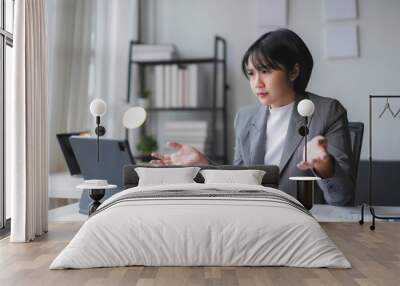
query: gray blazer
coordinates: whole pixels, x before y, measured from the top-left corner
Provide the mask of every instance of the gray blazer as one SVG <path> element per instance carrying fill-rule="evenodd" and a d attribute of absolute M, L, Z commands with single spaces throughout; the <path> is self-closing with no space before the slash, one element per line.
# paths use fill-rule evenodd
<path fill-rule="evenodd" d="M 302 176 L 313 175 L 313 170 L 302 171 L 295 166 L 302 160 L 304 144 L 303 137 L 299 134 L 298 129 L 304 122 L 304 118 L 297 113 L 297 105 L 300 100 L 307 98 L 314 102 L 315 112 L 309 120 L 309 140 L 318 135 L 324 135 L 328 141 L 328 153 L 333 156 L 334 166 L 334 176 L 329 178 L 318 181 L 315 192 L 322 191 L 326 202 L 333 205 L 344 205 L 352 198 L 354 190 L 354 179 L 351 174 L 351 143 L 346 109 L 337 100 L 308 93 L 301 95 L 297 94 L 287 133 L 283 154 L 279 165 L 280 173 L 279 189 L 280 189 L 296 197 L 296 182 L 289 180 L 289 176 Z M 269 113 L 268 108 L 260 104 L 242 107 L 235 117 L 235 144 L 234 165 L 263 165 L 266 145 L 266 124 Z"/>

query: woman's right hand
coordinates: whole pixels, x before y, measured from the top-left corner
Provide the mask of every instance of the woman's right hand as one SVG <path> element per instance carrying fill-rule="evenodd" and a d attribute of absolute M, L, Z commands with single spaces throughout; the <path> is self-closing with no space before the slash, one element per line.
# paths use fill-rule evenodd
<path fill-rule="evenodd" d="M 191 146 L 186 144 L 182 144 L 175 142 L 167 142 L 168 147 L 175 150 L 176 152 L 172 154 L 163 154 L 156 152 L 151 153 L 151 156 L 157 158 L 157 159 L 149 161 L 151 164 L 163 166 L 161 165 L 208 165 L 209 163 L 205 155 L 203 154 L 195 148 Z"/>

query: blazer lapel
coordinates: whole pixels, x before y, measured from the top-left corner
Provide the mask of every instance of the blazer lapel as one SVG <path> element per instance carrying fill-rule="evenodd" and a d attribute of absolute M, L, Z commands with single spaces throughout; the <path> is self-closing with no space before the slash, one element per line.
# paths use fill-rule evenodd
<path fill-rule="evenodd" d="M 285 144 L 280 163 L 279 165 L 280 173 L 282 173 L 288 162 L 291 157 L 298 147 L 301 142 L 303 138 L 299 133 L 299 129 L 304 123 L 304 118 L 298 114 L 297 107 L 298 103 L 303 99 L 308 98 L 304 95 L 297 96 L 295 104 L 293 109 L 286 137 Z M 309 127 L 312 119 L 312 115 L 309 121 L 308 125 Z"/>
<path fill-rule="evenodd" d="M 268 115 L 268 108 L 261 105 L 256 113 L 255 113 L 247 131 L 247 134 L 243 138 L 242 145 L 244 149 L 242 154 L 249 154 L 248 158 L 244 158 L 244 164 L 251 165 L 264 164 L 264 159 L 266 144 L 266 123 Z"/>
<path fill-rule="evenodd" d="M 264 164 L 264 159 L 266 147 L 266 124 L 269 112 L 267 107 L 260 105 L 259 111 L 255 115 L 250 131 L 251 144 L 250 151 L 250 161 L 252 165 Z"/>

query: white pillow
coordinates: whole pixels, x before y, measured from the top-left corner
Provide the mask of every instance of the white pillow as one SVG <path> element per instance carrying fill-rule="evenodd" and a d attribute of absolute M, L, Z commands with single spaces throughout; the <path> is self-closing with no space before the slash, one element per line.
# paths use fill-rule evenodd
<path fill-rule="evenodd" d="M 261 185 L 263 177 L 266 172 L 262 170 L 222 170 L 209 169 L 200 171 L 205 180 L 205 184 L 210 183 L 229 183 L 244 184 L 257 185 Z"/>
<path fill-rule="evenodd" d="M 138 186 L 154 185 L 177 184 L 191 183 L 195 183 L 194 179 L 201 168 L 197 167 L 192 167 L 170 168 L 154 168 L 138 167 L 134 169 L 138 175 L 139 179 Z"/>

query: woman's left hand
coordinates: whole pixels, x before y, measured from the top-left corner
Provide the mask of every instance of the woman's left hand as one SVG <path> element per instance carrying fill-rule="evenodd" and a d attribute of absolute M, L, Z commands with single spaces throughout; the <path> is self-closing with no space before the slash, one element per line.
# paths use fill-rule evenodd
<path fill-rule="evenodd" d="M 303 159 L 304 160 L 297 164 L 297 167 L 302 170 L 314 169 L 322 178 L 328 178 L 333 176 L 333 162 L 331 157 L 327 151 L 328 139 L 320 135 L 315 137 L 307 143 L 307 162 L 305 161 L 305 154 L 303 149 Z"/>

